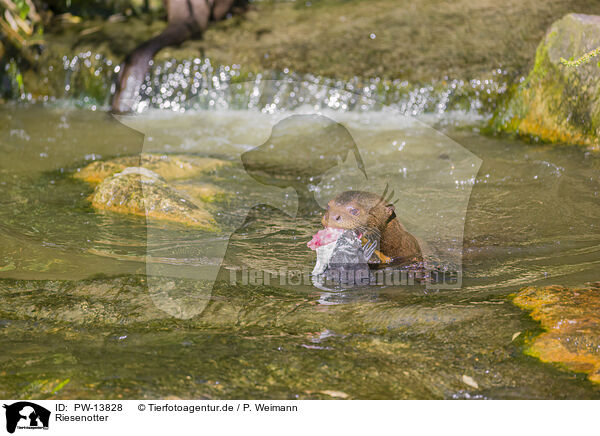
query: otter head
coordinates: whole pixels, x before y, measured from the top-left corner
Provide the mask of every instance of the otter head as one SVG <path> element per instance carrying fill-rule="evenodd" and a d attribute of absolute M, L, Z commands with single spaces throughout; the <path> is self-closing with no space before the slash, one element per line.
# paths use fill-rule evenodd
<path fill-rule="evenodd" d="M 363 234 L 375 232 L 382 232 L 390 221 L 395 218 L 395 212 L 393 204 L 386 204 L 383 198 L 378 195 L 372 193 L 361 191 L 347 191 L 338 195 L 328 203 L 326 211 L 321 221 L 323 226 L 336 228 L 356 230 L 358 234 Z"/>

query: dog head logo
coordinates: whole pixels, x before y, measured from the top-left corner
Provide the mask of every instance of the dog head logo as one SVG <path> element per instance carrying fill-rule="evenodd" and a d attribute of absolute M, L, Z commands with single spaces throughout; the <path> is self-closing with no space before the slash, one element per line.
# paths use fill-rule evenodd
<path fill-rule="evenodd" d="M 50 416 L 51 412 L 43 407 L 31 402 L 22 401 L 8 405 L 4 405 L 6 416 L 6 428 L 9 433 L 14 433 L 16 429 L 48 429 Z"/>

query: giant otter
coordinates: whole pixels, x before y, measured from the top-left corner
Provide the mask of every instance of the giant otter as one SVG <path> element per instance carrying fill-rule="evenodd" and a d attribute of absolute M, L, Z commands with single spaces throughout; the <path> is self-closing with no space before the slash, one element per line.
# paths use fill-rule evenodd
<path fill-rule="evenodd" d="M 322 219 L 323 227 L 355 230 L 358 237 L 371 241 L 379 241 L 379 248 L 369 262 L 379 264 L 406 264 L 422 261 L 422 253 L 417 239 L 405 229 L 396 217 L 394 205 L 387 203 L 383 197 L 369 192 L 361 191 L 345 191 L 337 196 L 328 203 L 326 211 Z"/>

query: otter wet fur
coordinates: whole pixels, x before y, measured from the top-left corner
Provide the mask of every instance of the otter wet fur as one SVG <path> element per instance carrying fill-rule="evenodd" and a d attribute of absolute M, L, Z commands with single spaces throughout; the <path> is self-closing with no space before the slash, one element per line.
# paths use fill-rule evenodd
<path fill-rule="evenodd" d="M 375 266 L 381 266 L 393 264 L 406 264 L 422 261 L 422 253 L 417 239 L 405 229 L 396 217 L 394 205 L 386 202 L 385 198 L 379 195 L 363 191 L 345 191 L 328 202 L 327 209 L 321 221 L 324 227 L 328 227 L 355 230 L 359 238 L 365 238 L 371 241 L 379 241 L 379 248 L 374 254 L 370 261 Z"/>

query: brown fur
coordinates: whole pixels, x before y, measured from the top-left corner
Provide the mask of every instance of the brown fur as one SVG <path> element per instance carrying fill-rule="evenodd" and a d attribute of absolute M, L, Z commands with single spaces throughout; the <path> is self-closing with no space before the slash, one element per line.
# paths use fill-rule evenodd
<path fill-rule="evenodd" d="M 421 250 L 418 242 L 414 236 L 409 233 L 395 217 L 391 219 L 395 211 L 394 206 L 385 202 L 384 198 L 376 194 L 362 191 L 347 191 L 338 195 L 328 203 L 327 210 L 322 219 L 322 226 L 355 230 L 371 240 L 379 240 L 379 253 L 375 252 L 382 263 L 400 263 L 417 262 L 422 260 Z"/>

